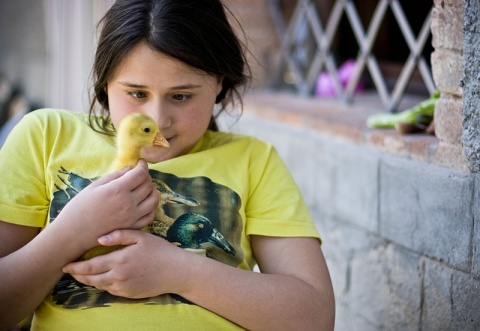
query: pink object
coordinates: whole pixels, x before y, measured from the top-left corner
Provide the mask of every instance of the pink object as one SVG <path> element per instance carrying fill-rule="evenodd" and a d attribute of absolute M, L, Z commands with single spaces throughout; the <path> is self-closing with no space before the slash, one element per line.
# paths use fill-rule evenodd
<path fill-rule="evenodd" d="M 328 73 L 322 72 L 317 79 L 317 83 L 315 91 L 315 95 L 319 97 L 334 97 L 338 95 L 335 89 L 334 82 L 332 78 Z M 354 73 L 355 67 L 355 60 L 347 60 L 338 70 L 339 79 L 343 89 L 345 89 Z M 364 89 L 364 84 L 362 80 L 359 80 L 355 90 L 356 93 L 361 93 Z"/>
<path fill-rule="evenodd" d="M 329 74 L 322 72 L 319 76 L 317 82 L 315 95 L 321 97 L 333 97 L 337 95 L 334 85 L 334 84 L 333 80 Z"/>

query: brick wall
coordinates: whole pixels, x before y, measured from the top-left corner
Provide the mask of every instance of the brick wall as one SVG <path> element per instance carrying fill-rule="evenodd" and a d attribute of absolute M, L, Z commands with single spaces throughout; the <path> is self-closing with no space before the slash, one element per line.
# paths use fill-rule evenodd
<path fill-rule="evenodd" d="M 461 84 L 463 77 L 463 52 L 464 0 L 435 0 L 432 15 L 432 43 L 435 49 L 431 57 L 434 80 L 441 93 L 441 97 L 436 106 L 435 113 L 435 123 L 436 135 L 439 140 L 439 146 L 437 152 L 437 157 L 440 163 L 451 166 L 460 163 L 467 165 L 467 160 L 461 143 L 462 129 L 463 92 Z"/>

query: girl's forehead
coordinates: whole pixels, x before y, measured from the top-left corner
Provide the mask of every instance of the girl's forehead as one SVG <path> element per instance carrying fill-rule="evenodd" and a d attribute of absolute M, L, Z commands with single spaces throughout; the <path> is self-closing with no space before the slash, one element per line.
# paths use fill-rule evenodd
<path fill-rule="evenodd" d="M 203 80 L 208 77 L 212 77 L 212 76 L 179 60 L 173 58 L 161 52 L 154 50 L 143 42 L 137 45 L 129 52 L 125 56 L 119 64 L 114 73 L 112 79 L 118 78 L 121 76 L 129 76 L 133 78 L 135 76 L 151 77 L 166 78 L 181 78 L 199 79 Z"/>

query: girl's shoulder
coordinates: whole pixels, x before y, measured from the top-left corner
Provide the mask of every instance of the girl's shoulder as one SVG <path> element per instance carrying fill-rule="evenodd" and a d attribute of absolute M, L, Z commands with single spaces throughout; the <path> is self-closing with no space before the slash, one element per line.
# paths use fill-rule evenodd
<path fill-rule="evenodd" d="M 102 132 L 102 128 L 100 127 L 100 123 L 105 120 L 103 117 L 94 117 L 90 118 L 89 114 L 62 109 L 48 108 L 44 108 L 32 111 L 24 116 L 21 121 L 23 126 L 28 128 L 35 127 L 43 129 L 48 129 L 48 132 L 73 130 L 78 131 L 86 130 L 90 132 L 91 131 Z"/>
<path fill-rule="evenodd" d="M 54 108 L 42 108 L 30 112 L 24 116 L 32 116 L 41 119 L 48 119 L 61 118 L 74 120 L 75 119 L 84 119 L 88 118 L 88 114 L 79 112 L 72 111 L 64 109 Z"/>
<path fill-rule="evenodd" d="M 273 147 L 271 143 L 265 141 L 257 137 L 252 136 L 248 135 L 229 132 L 221 132 L 207 131 L 205 138 L 208 147 L 217 147 L 225 145 L 233 145 L 240 146 L 244 148 L 265 149 L 270 149 Z"/>
<path fill-rule="evenodd" d="M 62 109 L 46 108 L 42 108 L 30 112 L 23 117 L 22 121 L 25 124 L 31 124 L 35 123 L 43 127 L 47 125 L 50 127 L 56 124 L 66 125 L 71 124 L 71 125 L 88 124 L 88 115 L 84 113 L 80 113 L 66 110 Z"/>

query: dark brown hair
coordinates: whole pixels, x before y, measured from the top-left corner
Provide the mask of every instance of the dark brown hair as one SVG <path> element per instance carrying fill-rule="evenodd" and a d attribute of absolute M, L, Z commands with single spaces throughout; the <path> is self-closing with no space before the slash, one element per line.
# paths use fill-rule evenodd
<path fill-rule="evenodd" d="M 112 133 L 109 118 L 109 109 L 107 93 L 107 83 L 126 54 L 143 40 L 153 49 L 202 71 L 223 79 L 223 87 L 216 100 L 220 107 L 219 112 L 223 111 L 227 105 L 241 100 L 239 88 L 245 85 L 249 78 L 249 71 L 242 45 L 228 21 L 224 7 L 220 0 L 117 0 L 98 24 L 102 28 L 99 38 L 93 66 L 93 93 L 89 111 L 90 125 L 94 119 L 104 133 Z M 101 105 L 100 114 L 108 120 L 99 120 L 95 113 L 95 106 L 97 102 Z M 218 130 L 214 117 L 208 129 Z"/>

